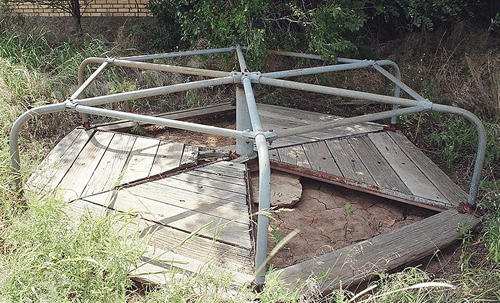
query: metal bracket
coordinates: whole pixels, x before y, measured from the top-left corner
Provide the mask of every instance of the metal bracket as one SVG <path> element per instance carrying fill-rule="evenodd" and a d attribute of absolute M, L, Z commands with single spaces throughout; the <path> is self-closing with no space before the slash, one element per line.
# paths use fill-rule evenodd
<path fill-rule="evenodd" d="M 116 58 L 112 57 L 113 58 L 106 58 L 105 62 L 107 62 L 109 64 L 113 64 Z"/>
<path fill-rule="evenodd" d="M 64 102 L 65 106 L 66 109 L 71 110 L 76 110 L 76 107 L 78 104 L 74 102 L 74 99 L 70 98 L 68 99 Z"/>
<path fill-rule="evenodd" d="M 273 141 L 276 137 L 277 139 L 277 134 L 273 131 L 272 130 L 268 131 L 252 131 L 247 130 L 243 131 L 243 136 L 250 139 L 255 140 L 255 138 L 259 135 L 264 135 L 267 141 L 268 140 Z"/>
<path fill-rule="evenodd" d="M 423 100 L 418 100 L 418 106 L 425 108 L 427 110 L 432 110 L 433 108 L 434 103 L 427 99 L 421 99 Z"/>
<path fill-rule="evenodd" d="M 242 79 L 244 76 L 242 72 L 233 71 L 231 72 L 231 76 L 233 79 L 233 83 L 235 84 L 242 83 Z"/>

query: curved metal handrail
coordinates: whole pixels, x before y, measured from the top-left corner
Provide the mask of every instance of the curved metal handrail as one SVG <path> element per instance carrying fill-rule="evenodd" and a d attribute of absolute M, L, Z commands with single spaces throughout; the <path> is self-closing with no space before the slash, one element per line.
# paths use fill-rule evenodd
<path fill-rule="evenodd" d="M 478 188 L 486 150 L 486 132 L 480 119 L 470 112 L 460 108 L 433 103 L 418 94 L 401 81 L 401 74 L 397 64 L 389 60 L 365 60 L 338 58 L 338 62 L 343 64 L 266 73 L 248 71 L 241 46 L 233 47 L 128 57 L 116 59 L 110 58 L 87 58 L 81 63 L 78 73 L 79 88 L 65 102 L 47 105 L 31 109 L 24 113 L 14 122 L 9 137 L 9 145 L 13 171 L 16 175 L 15 185 L 18 190 L 22 188 L 20 172 L 19 142 L 19 133 L 21 128 L 30 118 L 41 115 L 65 111 L 77 112 L 82 115 L 84 127 L 89 127 L 88 114 L 162 125 L 170 127 L 235 138 L 237 139 L 236 149 L 238 153 L 250 155 L 254 153 L 252 141 L 256 144 L 259 161 L 259 209 L 257 227 L 257 239 L 255 261 L 255 284 L 260 285 L 265 282 L 265 272 L 269 219 L 265 213 L 270 207 L 271 198 L 269 148 L 268 141 L 306 132 L 383 119 L 391 117 L 391 124 L 395 124 L 398 116 L 428 111 L 458 114 L 464 117 L 475 125 L 478 133 L 478 148 L 467 203 L 473 208 L 476 203 Z M 251 83 L 256 83 L 273 86 L 372 101 L 380 103 L 393 104 L 393 110 L 321 123 L 273 131 L 264 130 L 261 123 Z M 206 87 L 230 84 L 236 86 L 236 130 L 232 130 L 200 124 L 93 107 L 100 104 L 113 103 Z M 90 98 L 83 98 L 83 91 L 110 65 L 211 77 L 212 79 L 197 81 Z M 394 96 L 382 95 L 284 80 L 280 78 L 363 68 L 372 67 L 395 84 Z M 143 62 L 149 60 L 185 56 L 220 53 L 235 51 L 240 65 L 240 72 L 226 72 Z M 269 51 L 273 54 L 314 59 L 322 59 L 316 55 L 279 51 Z M 101 64 L 86 80 L 85 69 L 90 64 Z M 415 99 L 400 98 L 401 89 Z M 389 66 L 395 69 L 395 76 L 381 67 Z"/>

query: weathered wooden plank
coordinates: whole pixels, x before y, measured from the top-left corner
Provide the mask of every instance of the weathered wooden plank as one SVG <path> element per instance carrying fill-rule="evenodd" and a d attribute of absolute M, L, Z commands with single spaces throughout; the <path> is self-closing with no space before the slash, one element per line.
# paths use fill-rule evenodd
<path fill-rule="evenodd" d="M 36 171 L 33 172 L 29 178 L 26 185 L 28 190 L 38 194 L 42 190 L 50 190 L 46 188 L 47 182 L 51 179 L 57 169 L 58 163 L 60 159 L 66 151 L 73 143 L 78 136 L 80 136 L 83 131 L 83 129 L 76 128 L 60 140 L 60 141 L 49 153 L 46 157 L 37 167 Z"/>
<path fill-rule="evenodd" d="M 208 215 L 217 217 L 249 225 L 248 211 L 248 207 L 240 201 L 222 199 L 169 187 L 156 182 L 149 182 L 125 189 L 122 189 L 134 195 L 171 205 Z"/>
<path fill-rule="evenodd" d="M 163 185 L 167 187 L 169 192 L 173 194 L 192 195 L 198 198 L 204 200 L 208 198 L 206 196 L 215 198 L 214 202 L 215 201 L 222 201 L 239 203 L 244 208 L 246 208 L 246 194 L 235 193 L 235 192 L 210 187 L 199 184 L 178 180 L 171 178 L 162 179 L 156 180 L 150 183 Z M 180 198 L 184 198 L 181 195 Z"/>
<path fill-rule="evenodd" d="M 237 170 L 233 169 L 230 167 L 226 167 L 219 165 L 217 165 L 217 161 L 215 164 L 213 164 L 196 168 L 196 170 L 202 172 L 206 172 L 229 177 L 241 179 L 244 178 L 244 172 L 242 171 Z"/>
<path fill-rule="evenodd" d="M 281 161 L 279 156 L 278 149 L 273 149 L 269 150 L 269 156 L 270 160 L 279 161 Z"/>
<path fill-rule="evenodd" d="M 149 246 L 174 253 L 207 264 L 223 267 L 228 269 L 245 273 L 251 273 L 253 269 L 252 266 L 253 262 L 250 250 L 211 240 L 203 237 L 195 236 L 190 237 L 190 233 L 188 233 L 143 219 L 139 217 L 129 218 L 125 215 L 121 214 L 125 216 L 124 220 L 116 220 L 116 228 L 125 236 L 130 236 L 138 233 L 143 237 L 149 238 Z M 77 220 L 88 211 L 94 216 L 113 215 L 119 216 L 120 212 L 83 200 L 78 200 L 68 204 L 65 210 L 68 214 Z M 160 258 L 164 260 L 167 258 Z"/>
<path fill-rule="evenodd" d="M 243 172 L 246 172 L 246 165 L 243 163 L 239 163 L 228 161 L 219 161 L 214 163 L 210 165 L 215 166 L 223 167 L 231 169 L 236 170 Z"/>
<path fill-rule="evenodd" d="M 249 225 L 206 214 L 176 206 L 148 198 L 132 193 L 129 188 L 118 190 L 108 201 L 110 196 L 106 194 L 100 194 L 86 197 L 85 200 L 123 212 L 131 212 L 136 213 L 143 218 L 154 222 L 184 231 L 189 233 L 207 225 L 199 234 L 208 238 L 249 249 L 251 248 L 249 229 Z M 217 208 L 208 204 L 207 209 L 210 207 Z"/>
<path fill-rule="evenodd" d="M 161 141 L 155 158 L 150 172 L 150 176 L 159 174 L 170 171 L 176 169 L 180 167 L 181 160 L 184 148 L 184 143 L 172 143 L 164 141 Z"/>
<path fill-rule="evenodd" d="M 205 116 L 230 112 L 235 110 L 235 106 L 229 102 L 228 103 L 224 103 L 189 109 L 182 110 L 171 112 L 163 113 L 155 115 L 157 117 L 161 117 L 170 119 L 181 120 L 204 117 Z M 120 121 L 115 121 L 98 125 L 97 126 L 99 130 L 116 131 L 129 129 L 138 123 L 125 120 L 118 120 Z M 141 126 L 150 125 L 147 123 L 140 123 Z"/>
<path fill-rule="evenodd" d="M 167 178 L 172 179 L 179 180 L 199 185 L 201 186 L 224 190 L 241 194 L 246 194 L 247 190 L 245 185 L 239 184 L 230 183 L 222 181 L 207 178 L 200 176 L 195 175 L 186 173 L 180 173 L 182 174 L 173 175 Z"/>
<path fill-rule="evenodd" d="M 445 202 L 428 199 L 410 194 L 401 193 L 387 188 L 383 188 L 376 185 L 361 183 L 358 181 L 306 168 L 299 167 L 282 162 L 271 161 L 271 169 L 276 170 L 305 177 L 323 182 L 340 186 L 358 191 L 364 192 L 378 196 L 428 209 L 436 211 L 442 211 L 454 206 L 448 202 Z"/>
<path fill-rule="evenodd" d="M 240 178 L 236 178 L 219 174 L 218 173 L 202 171 L 201 171 L 197 169 L 196 170 L 186 171 L 185 174 L 197 176 L 213 180 L 221 181 L 222 182 L 226 182 L 230 184 L 234 184 L 239 185 L 246 186 L 246 184 L 244 180 Z"/>
<path fill-rule="evenodd" d="M 87 184 L 100 161 L 113 137 L 113 133 L 103 132 L 96 132 L 83 149 L 59 185 L 58 184 L 57 192 L 63 201 L 70 201 L 80 197 Z"/>
<path fill-rule="evenodd" d="M 313 122 L 328 121 L 337 117 L 332 115 L 302 110 L 298 109 L 294 109 L 280 106 L 265 104 L 257 104 L 257 106 L 259 113 L 277 116 L 280 116 L 286 118 L 290 118 L 306 122 L 308 123 Z"/>
<path fill-rule="evenodd" d="M 279 156 L 282 162 L 301 167 L 311 168 L 311 166 L 308 160 L 302 145 L 296 145 L 298 146 L 283 147 L 278 149 Z"/>
<path fill-rule="evenodd" d="M 58 154 L 52 154 L 46 164 L 51 166 L 45 166 L 39 169 L 48 170 L 39 176 L 38 176 L 31 186 L 39 194 L 46 193 L 55 189 L 64 177 L 79 154 L 95 132 L 94 130 L 78 130 L 78 136 L 72 141 L 71 145 L 67 148 L 62 147 L 58 150 Z M 63 143 L 65 144 L 70 141 L 73 136 L 72 134 L 69 139 Z M 60 155 L 61 150 L 65 151 Z"/>
<path fill-rule="evenodd" d="M 331 153 L 344 177 L 350 179 L 367 184 L 376 185 L 376 183 L 371 175 L 349 143 L 346 139 L 341 139 L 337 140 L 331 140 L 325 141 Z"/>
<path fill-rule="evenodd" d="M 287 136 L 289 137 L 279 138 L 277 139 L 272 142 L 269 147 L 270 149 L 274 149 L 284 147 L 298 145 L 305 143 L 318 141 L 317 140 L 304 137 L 300 136 Z"/>
<path fill-rule="evenodd" d="M 365 136 L 349 138 L 348 141 L 351 146 L 379 186 L 407 194 L 411 194 L 410 190 L 406 186 L 373 144 L 369 138 Z"/>
<path fill-rule="evenodd" d="M 180 167 L 182 168 L 192 166 L 197 164 L 197 162 L 199 151 L 199 147 L 196 146 L 186 145 L 185 144 L 181 160 Z"/>
<path fill-rule="evenodd" d="M 429 199 L 446 202 L 446 203 L 450 203 L 407 156 L 391 138 L 386 132 L 382 133 L 370 133 L 368 136 L 382 155 L 413 194 L 419 196 Z"/>
<path fill-rule="evenodd" d="M 136 138 L 135 136 L 120 134 L 116 133 L 113 138 L 95 171 L 87 185 L 82 196 L 86 196 L 109 190 L 120 184 L 122 171 Z"/>
<path fill-rule="evenodd" d="M 126 164 L 122 173 L 120 184 L 124 184 L 148 177 L 150 173 L 160 142 L 159 140 L 150 138 L 142 137 L 137 137 L 134 143 L 132 150 L 129 155 Z"/>
<path fill-rule="evenodd" d="M 322 291 L 340 287 L 347 288 L 379 273 L 390 270 L 432 254 L 449 245 L 462 235 L 463 227 L 474 227 L 479 223 L 479 219 L 469 214 L 460 214 L 455 209 L 451 209 L 385 234 L 360 242 L 294 265 L 281 270 L 280 279 L 291 286 L 299 279 L 303 281 L 311 276 L 318 276 L 328 272 L 327 276 L 322 284 Z"/>
<path fill-rule="evenodd" d="M 326 172 L 333 175 L 342 176 L 341 172 L 324 141 L 318 141 L 318 142 L 303 144 L 303 148 L 308 159 L 312 169 L 317 171 Z"/>
<path fill-rule="evenodd" d="M 465 203 L 467 200 L 467 193 L 464 191 L 456 184 L 433 162 L 418 148 L 409 141 L 405 136 L 398 132 L 388 132 L 389 135 L 394 141 L 413 162 L 451 203 L 457 205 L 461 203 Z"/>

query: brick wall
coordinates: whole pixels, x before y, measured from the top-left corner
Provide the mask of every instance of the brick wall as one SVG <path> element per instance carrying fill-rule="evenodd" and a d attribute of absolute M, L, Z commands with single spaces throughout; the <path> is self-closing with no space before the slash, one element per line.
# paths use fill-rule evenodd
<path fill-rule="evenodd" d="M 145 7 L 149 0 L 94 0 L 82 10 L 84 16 L 137 16 L 135 17 L 149 16 L 150 14 L 149 10 Z M 44 6 L 27 2 L 12 4 L 14 12 L 27 16 L 70 16 L 69 14 L 61 11 Z"/>

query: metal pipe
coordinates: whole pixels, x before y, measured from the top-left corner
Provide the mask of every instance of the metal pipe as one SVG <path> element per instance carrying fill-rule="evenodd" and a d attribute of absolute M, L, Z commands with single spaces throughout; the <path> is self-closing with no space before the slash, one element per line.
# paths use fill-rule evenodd
<path fill-rule="evenodd" d="M 265 214 L 269 212 L 271 205 L 271 185 L 270 178 L 271 172 L 270 167 L 268 145 L 265 136 L 262 134 L 258 134 L 255 138 L 257 148 L 259 165 L 259 207 L 258 205 L 259 212 L 257 222 L 257 234 L 255 260 L 255 266 L 256 270 L 254 283 L 257 285 L 263 285 L 265 281 L 266 267 L 267 245 L 269 222 L 269 217 Z"/>
<path fill-rule="evenodd" d="M 85 71 L 86 67 L 92 60 L 87 61 L 85 60 L 79 65 L 78 78 L 78 83 L 79 87 L 73 94 L 71 97 L 72 99 L 76 99 L 82 95 L 83 95 L 83 92 L 90 84 L 104 69 L 110 62 L 108 61 L 103 62 L 95 72 L 85 81 Z M 86 128 L 90 127 L 89 117 L 85 114 L 81 114 L 82 125 Z"/>
<path fill-rule="evenodd" d="M 21 189 L 20 159 L 19 152 L 19 135 L 21 127 L 31 118 L 39 115 L 60 112 L 65 110 L 65 103 L 54 104 L 46 105 L 34 108 L 27 111 L 17 118 L 12 127 L 9 136 L 9 149 L 11 160 L 12 169 L 15 176 L 14 179 L 16 190 L 20 191 Z"/>
<path fill-rule="evenodd" d="M 104 61 L 91 75 L 90 77 L 83 81 L 83 77 L 78 79 L 79 81 L 79 86 L 77 90 L 72 94 L 70 98 L 73 99 L 77 99 L 83 92 L 95 79 L 109 64 L 111 62 L 107 61 Z"/>
<path fill-rule="evenodd" d="M 260 76 L 268 78 L 284 78 L 315 74 L 331 72 L 350 70 L 364 68 L 368 67 L 373 65 L 374 61 L 365 60 L 359 62 L 343 64 L 323 66 L 307 68 L 290 70 L 264 73 Z"/>
<path fill-rule="evenodd" d="M 135 68 L 147 70 L 159 71 L 177 73 L 183 74 L 204 76 L 216 78 L 219 77 L 226 77 L 232 74 L 230 72 L 218 71 L 214 70 L 210 70 L 188 67 L 177 66 L 173 65 L 159 64 L 144 62 L 140 62 L 128 60 L 118 59 L 113 59 L 113 65 L 122 67 Z M 111 59 L 93 57 L 95 58 L 90 58 L 92 63 L 97 63 L 106 62 Z"/>
<path fill-rule="evenodd" d="M 487 142 L 487 134 L 484 126 L 481 121 L 477 116 L 470 112 L 461 108 L 450 106 L 438 104 L 433 104 L 432 110 L 439 112 L 446 113 L 451 113 L 460 115 L 468 120 L 476 126 L 478 137 L 478 146 L 476 154 L 475 163 L 467 202 L 469 205 L 474 207 L 476 203 L 479 186 L 480 179 L 485 157 Z"/>
<path fill-rule="evenodd" d="M 274 79 L 263 77 L 254 80 L 261 84 L 275 86 L 277 87 L 293 89 L 318 93 L 330 95 L 333 95 L 350 98 L 367 100 L 382 103 L 391 104 L 395 104 L 408 107 L 409 106 L 414 106 L 418 105 L 418 101 L 408 99 L 363 92 L 345 89 L 322 86 L 279 79 Z"/>
<path fill-rule="evenodd" d="M 300 134 L 327 129 L 361 123 L 374 121 L 393 117 L 395 115 L 406 115 L 426 111 L 431 109 L 429 107 L 419 106 L 413 106 L 415 107 L 410 107 L 382 112 L 347 118 L 326 122 L 296 127 L 286 129 L 282 129 L 274 130 L 278 138 Z"/>
<path fill-rule="evenodd" d="M 240 67 L 241 72 L 245 72 L 247 71 L 247 67 L 246 63 L 241 47 L 238 45 L 236 48 L 237 57 Z"/>
<path fill-rule="evenodd" d="M 413 98 L 416 100 L 422 100 L 426 99 L 424 98 L 408 86 L 399 79 L 380 66 L 379 61 L 373 65 L 373 68 L 383 75 L 385 77 L 395 84 L 396 86 L 397 87 L 402 89 L 407 93 Z"/>
<path fill-rule="evenodd" d="M 256 104 L 255 98 L 252 87 L 250 78 L 247 76 L 243 76 L 242 81 L 245 93 L 251 124 L 254 131 L 263 131 L 262 126 L 260 118 Z"/>
<path fill-rule="evenodd" d="M 125 112 L 123 112 L 81 105 L 74 102 L 72 107 L 67 107 L 67 109 L 82 113 L 102 116 L 119 119 L 160 125 L 174 128 L 187 130 L 209 134 L 234 138 L 248 138 L 251 132 L 247 132 L 217 127 L 189 122 L 143 115 Z"/>
<path fill-rule="evenodd" d="M 74 100 L 77 103 L 83 105 L 92 106 L 118 102 L 162 95 L 196 89 L 234 83 L 235 79 L 232 77 L 225 77 L 223 78 L 218 78 L 171 85 L 167 86 L 152 88 L 114 94 L 110 95 Z"/>
<path fill-rule="evenodd" d="M 254 283 L 260 286 L 264 284 L 266 271 L 267 245 L 269 222 L 269 217 L 264 213 L 269 211 L 271 199 L 270 166 L 268 146 L 266 137 L 262 133 L 258 133 L 255 137 L 255 143 L 257 148 L 259 165 L 259 205 L 258 203 L 259 212 L 257 220 L 257 232 L 255 262 L 255 276 Z M 247 107 L 247 111 L 250 118 L 250 122 L 254 132 L 259 132 L 263 130 L 256 103 L 249 75 L 244 73 L 242 80 Z M 246 68 L 246 63 L 240 47 L 237 47 L 237 53 L 239 62 L 243 72 Z"/>
<path fill-rule="evenodd" d="M 402 76 L 401 78 L 401 73 L 398 65 L 394 62 L 390 60 L 377 60 L 375 63 L 379 65 L 386 65 L 390 66 L 394 69 L 395 73 L 395 77 L 401 82 Z M 398 121 L 399 116 L 395 116 L 391 118 L 391 129 L 396 129 Z M 401 89 L 399 85 L 395 83 L 394 96 L 399 98 L 400 96 L 400 91 Z M 392 108 L 394 110 L 398 109 L 399 105 L 393 105 Z"/>
<path fill-rule="evenodd" d="M 272 54 L 291 57 L 310 59 L 316 60 L 327 61 L 327 60 L 319 55 L 303 53 L 287 51 L 277 50 L 269 50 L 268 52 Z M 358 62 L 363 60 L 338 57 L 337 58 L 337 62 L 342 63 L 353 63 Z"/>
<path fill-rule="evenodd" d="M 236 48 L 232 47 L 225 48 L 220 48 L 200 50 L 183 51 L 157 54 L 147 55 L 143 55 L 123 57 L 119 58 L 121 59 L 133 61 L 146 61 L 156 59 L 170 58 L 177 57 L 189 56 L 198 55 L 211 54 L 229 52 L 233 51 Z"/>

